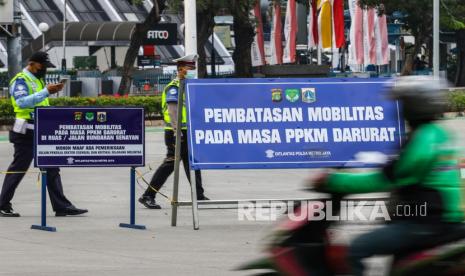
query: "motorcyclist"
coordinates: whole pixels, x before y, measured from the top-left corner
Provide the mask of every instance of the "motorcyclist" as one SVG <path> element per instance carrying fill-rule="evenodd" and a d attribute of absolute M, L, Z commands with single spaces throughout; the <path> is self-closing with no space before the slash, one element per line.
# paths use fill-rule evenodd
<path fill-rule="evenodd" d="M 346 193 L 364 193 L 386 191 L 392 191 L 390 207 L 394 211 L 391 215 L 392 223 L 357 237 L 351 244 L 348 251 L 348 257 L 354 275 L 363 275 L 364 267 L 362 259 L 376 255 L 390 255 L 399 256 L 420 247 L 431 238 L 457 231 L 463 231 L 462 223 L 463 219 L 460 176 L 458 166 L 457 150 L 452 144 L 452 138 L 446 129 L 437 122 L 443 113 L 446 106 L 446 85 L 445 81 L 426 76 L 407 76 L 398 78 L 388 92 L 391 99 L 399 101 L 402 107 L 404 117 L 410 128 L 406 142 L 402 147 L 398 158 L 377 171 L 361 173 L 335 172 L 322 177 L 318 177 L 315 184 L 318 188 L 333 192 Z M 410 210 L 417 210 L 421 206 L 426 206 L 426 213 L 402 214 L 397 210 L 406 210 L 405 205 Z"/>

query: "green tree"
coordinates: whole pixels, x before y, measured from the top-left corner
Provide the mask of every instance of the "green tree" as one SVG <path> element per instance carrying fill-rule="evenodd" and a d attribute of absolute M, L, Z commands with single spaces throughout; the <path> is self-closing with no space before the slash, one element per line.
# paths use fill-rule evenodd
<path fill-rule="evenodd" d="M 206 65 L 206 55 L 204 47 L 208 39 L 213 34 L 214 18 L 220 10 L 228 9 L 234 18 L 233 27 L 235 43 L 236 47 L 233 54 L 233 58 L 235 65 L 235 75 L 238 77 L 252 77 L 250 49 L 255 34 L 254 27 L 255 21 L 249 17 L 249 13 L 258 0 L 238 0 L 234 1 L 222 0 L 197 0 L 197 24 L 199 63 L 199 77 L 205 77 L 207 72 Z M 183 0 L 168 0 L 168 4 L 176 11 L 181 11 Z"/>
<path fill-rule="evenodd" d="M 395 11 L 400 11 L 406 16 L 403 20 L 406 25 L 406 28 L 410 30 L 416 41 L 414 52 L 415 54 L 419 53 L 420 48 L 423 43 L 427 43 L 429 52 L 431 58 L 432 46 L 432 41 L 433 1 L 429 0 L 360 0 L 360 4 L 368 6 L 376 6 L 381 4 L 385 4 L 387 15 Z M 457 72 L 455 80 L 455 85 L 460 86 L 465 86 L 465 2 L 462 0 L 441 0 L 441 30 L 450 30 L 455 32 L 458 52 L 457 67 Z"/>
<path fill-rule="evenodd" d="M 142 23 L 137 25 L 133 34 L 131 38 L 130 44 L 126 53 L 123 65 L 122 72 L 122 77 L 119 88 L 118 93 L 121 95 L 128 94 L 132 81 L 132 72 L 134 68 L 134 63 L 137 57 L 139 49 L 142 44 L 142 42 L 144 35 L 153 25 L 158 23 L 161 19 L 160 14 L 164 10 L 165 6 L 165 0 L 155 0 L 154 4 L 152 9 Z M 141 0 L 130 0 L 131 4 L 138 5 L 142 4 Z"/>
<path fill-rule="evenodd" d="M 455 32 L 456 41 L 457 45 L 457 70 L 455 80 L 455 85 L 461 87 L 465 86 L 465 2 L 462 0 L 442 0 L 441 12 L 443 16 L 441 16 L 441 27 L 446 28 Z"/>
<path fill-rule="evenodd" d="M 389 15 L 396 11 L 402 12 L 405 16 L 402 21 L 405 23 L 405 28 L 409 29 L 415 38 L 415 45 L 413 53 L 416 55 L 420 53 L 421 45 L 428 42 L 429 37 L 432 32 L 432 25 L 433 17 L 432 13 L 433 5 L 433 1 L 415 0 L 411 0 L 407 1 L 403 0 L 392 0 L 388 1 L 382 0 L 360 0 L 360 4 L 368 6 L 376 6 L 385 2 L 386 13 Z"/>
<path fill-rule="evenodd" d="M 197 49 L 199 56 L 198 64 L 198 68 L 199 78 L 203 78 L 207 76 L 207 67 L 205 46 L 209 38 L 213 32 L 214 22 L 214 18 L 217 13 L 226 6 L 227 0 L 197 0 Z M 168 0 L 168 5 L 173 11 L 178 12 L 183 11 L 183 0 Z"/>
<path fill-rule="evenodd" d="M 252 77 L 251 47 L 255 34 L 255 28 L 256 20 L 250 17 L 250 11 L 256 4 L 258 0 L 242 0 L 240 1 L 230 1 L 228 6 L 234 18 L 233 25 L 235 45 L 235 49 L 233 54 L 233 58 L 235 65 L 235 75 L 238 77 Z"/>

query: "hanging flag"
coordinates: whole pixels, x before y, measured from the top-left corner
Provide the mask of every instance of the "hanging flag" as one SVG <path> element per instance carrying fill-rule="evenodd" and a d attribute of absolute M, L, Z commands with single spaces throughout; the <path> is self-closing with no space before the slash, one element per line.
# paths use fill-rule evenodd
<path fill-rule="evenodd" d="M 369 50 L 369 45 L 368 26 L 368 10 L 364 9 L 363 11 L 362 9 L 363 17 L 362 21 L 363 23 L 363 33 L 362 31 L 363 40 L 364 60 L 364 64 L 368 64 L 370 63 Z"/>
<path fill-rule="evenodd" d="M 332 32 L 332 46 L 331 50 L 332 54 L 331 58 L 332 64 L 331 68 L 338 68 L 340 59 L 339 49 L 337 49 L 336 44 L 335 22 L 334 9 L 335 0 L 331 0 L 332 14 L 331 22 Z"/>
<path fill-rule="evenodd" d="M 252 42 L 251 49 L 252 66 L 256 67 L 257 66 L 261 66 L 265 65 L 265 57 L 264 44 L 263 27 L 261 15 L 260 4 L 258 1 L 253 10 L 251 10 L 251 14 L 252 18 L 255 18 L 257 22 L 256 25 L 254 41 Z"/>
<path fill-rule="evenodd" d="M 333 30 L 335 39 L 334 43 L 336 48 L 343 48 L 345 45 L 345 32 L 344 11 L 344 0 L 333 0 Z"/>
<path fill-rule="evenodd" d="M 325 49 L 332 48 L 332 13 L 331 0 L 322 0 L 321 4 L 320 13 L 318 18 L 319 34 L 319 43 L 321 48 Z"/>
<path fill-rule="evenodd" d="M 376 40 L 376 54 L 377 64 L 380 65 L 384 65 L 389 64 L 390 58 L 390 52 L 389 48 L 388 39 L 387 22 L 385 14 L 384 14 L 380 16 L 376 16 L 375 26 Z"/>
<path fill-rule="evenodd" d="M 275 3 L 273 7 L 273 19 L 271 33 L 270 43 L 270 47 L 271 51 L 269 64 L 272 65 L 278 64 L 282 64 L 283 62 L 282 36 L 281 10 L 280 4 Z"/>
<path fill-rule="evenodd" d="M 308 49 L 310 49 L 314 48 L 318 46 L 318 19 L 317 12 L 318 8 L 317 4 L 317 0 L 309 0 L 309 5 L 308 26 Z"/>
<path fill-rule="evenodd" d="M 365 55 L 364 54 L 365 51 L 364 46 L 364 38 L 363 34 L 364 28 L 363 14 L 364 14 L 362 9 L 359 5 L 357 0 L 354 6 L 354 16 L 352 19 L 352 24 L 354 40 L 350 42 L 353 43 L 354 55 L 356 63 L 360 65 L 364 64 L 364 60 Z"/>
<path fill-rule="evenodd" d="M 369 42 L 370 50 L 369 48 L 370 62 L 371 64 L 375 64 L 377 63 L 376 56 L 376 42 L 375 23 L 377 15 L 376 10 L 373 8 L 368 10 L 368 28 Z"/>
<path fill-rule="evenodd" d="M 285 40 L 285 46 L 283 56 L 283 63 L 296 63 L 296 45 L 297 23 L 296 0 L 288 0 L 287 4 L 285 22 L 284 30 Z"/>
<path fill-rule="evenodd" d="M 354 66 L 357 64 L 355 56 L 355 49 L 354 42 L 355 40 L 354 35 L 355 37 L 354 26 L 355 26 L 354 21 L 355 6 L 357 0 L 348 0 L 348 4 L 349 12 L 351 19 L 351 25 L 349 31 L 349 42 L 350 42 L 348 46 L 348 63 L 350 67 L 351 65 L 351 69 L 354 69 L 353 65 Z"/>
<path fill-rule="evenodd" d="M 364 53 L 365 65 L 372 64 L 376 64 L 376 52 L 375 29 L 375 22 L 376 12 L 374 8 L 368 9 L 363 11 L 364 17 L 363 22 L 364 20 L 364 29 L 363 27 L 364 35 Z"/>

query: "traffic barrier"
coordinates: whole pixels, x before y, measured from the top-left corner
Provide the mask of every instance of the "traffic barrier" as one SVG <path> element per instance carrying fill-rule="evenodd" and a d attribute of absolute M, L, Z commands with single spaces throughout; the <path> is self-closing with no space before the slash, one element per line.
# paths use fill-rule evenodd
<path fill-rule="evenodd" d="M 136 167 L 145 167 L 145 139 L 144 108 L 116 107 L 112 108 L 102 107 L 36 107 L 34 125 L 34 166 L 42 170 L 41 193 L 41 225 L 32 225 L 31 229 L 50 231 L 56 231 L 55 227 L 48 226 L 46 222 L 46 189 L 47 181 L 45 169 L 55 167 L 130 167 L 130 223 L 120 223 L 120 227 L 139 229 L 145 229 L 145 225 L 136 225 L 135 220 L 135 197 Z"/>
<path fill-rule="evenodd" d="M 187 111 L 189 156 L 191 170 L 226 169 L 273 169 L 294 168 L 351 167 L 369 167 L 379 165 L 379 159 L 361 163 L 354 157 L 361 152 L 367 152 L 383 158 L 397 154 L 402 144 L 405 128 L 398 103 L 388 100 L 384 94 L 385 88 L 390 79 L 333 79 L 212 79 L 188 80 L 181 86 L 179 98 L 183 98 L 185 93 Z M 177 226 L 177 206 L 192 205 L 194 229 L 199 229 L 198 204 L 228 204 L 242 202 L 239 200 L 214 200 L 206 202 L 197 202 L 196 193 L 196 185 L 191 185 L 191 201 L 178 203 L 179 165 L 180 154 L 177 150 L 176 154 L 171 226 Z M 181 119 L 182 101 L 178 102 L 178 124 Z M 177 138 L 176 151 L 180 146 L 180 142 Z M 178 129 L 177 137 L 181 136 Z"/>

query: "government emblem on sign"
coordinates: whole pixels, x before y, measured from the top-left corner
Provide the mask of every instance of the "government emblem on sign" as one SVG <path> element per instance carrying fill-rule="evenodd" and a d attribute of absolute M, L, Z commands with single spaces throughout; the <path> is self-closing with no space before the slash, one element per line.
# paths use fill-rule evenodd
<path fill-rule="evenodd" d="M 87 121 L 93 121 L 94 119 L 94 113 L 92 112 L 86 112 L 85 117 Z"/>
<path fill-rule="evenodd" d="M 82 119 L 82 117 L 83 113 L 81 112 L 74 112 L 74 120 L 77 121 L 81 121 Z"/>
<path fill-rule="evenodd" d="M 275 102 L 281 102 L 282 100 L 282 89 L 273 89 L 271 90 L 272 92 L 272 101 Z"/>
<path fill-rule="evenodd" d="M 97 112 L 97 121 L 101 123 L 106 122 L 107 120 L 107 116 L 106 112 Z"/>
<path fill-rule="evenodd" d="M 306 103 L 312 103 L 316 101 L 316 89 L 314 88 L 302 88 L 301 91 L 302 97 L 302 101 Z"/>
<path fill-rule="evenodd" d="M 298 89 L 285 89 L 286 99 L 290 102 L 296 102 L 299 98 L 299 93 Z"/>

